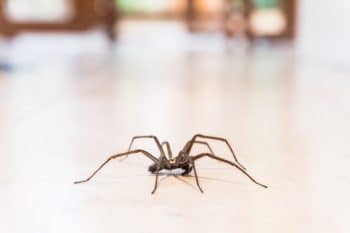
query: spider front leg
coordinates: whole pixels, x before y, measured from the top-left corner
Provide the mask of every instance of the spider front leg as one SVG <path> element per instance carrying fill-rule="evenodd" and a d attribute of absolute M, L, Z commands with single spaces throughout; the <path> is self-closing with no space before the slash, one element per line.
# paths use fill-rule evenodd
<path fill-rule="evenodd" d="M 202 194 L 203 193 L 204 193 L 199 183 L 199 181 L 195 165 L 194 159 L 191 158 L 191 162 L 193 170 L 195 175 L 196 183 L 198 187 Z"/>
<path fill-rule="evenodd" d="M 108 162 L 119 157 L 125 156 L 125 155 L 141 153 L 143 154 L 154 162 L 157 163 L 159 162 L 159 160 L 151 154 L 148 152 L 144 150 L 135 150 L 133 151 L 129 151 L 127 152 L 114 155 L 111 156 L 94 171 L 87 179 L 79 181 L 74 182 L 74 184 L 76 184 L 83 183 L 88 181 L 96 175 Z"/>
<path fill-rule="evenodd" d="M 207 147 L 211 154 L 215 154 L 214 153 L 212 149 L 209 144 L 210 143 L 208 143 L 204 141 L 194 141 L 192 142 L 192 140 L 190 141 L 188 141 L 185 146 L 185 148 L 190 147 L 188 146 L 192 143 L 194 145 L 197 144 L 205 145 Z M 191 150 L 193 148 L 192 146 Z M 190 150 L 189 152 L 191 152 Z"/>
<path fill-rule="evenodd" d="M 156 171 L 156 175 L 154 189 L 153 188 L 152 194 L 154 194 L 158 186 L 158 181 L 159 173 L 163 166 L 163 164 L 162 164 L 164 159 L 164 155 L 163 157 L 162 155 L 158 162 Z"/>
<path fill-rule="evenodd" d="M 222 158 L 216 156 L 212 154 L 207 153 L 203 153 L 195 156 L 192 156 L 192 160 L 195 161 L 205 156 L 215 160 L 223 162 L 228 164 L 236 168 L 244 174 L 252 181 L 256 184 L 262 187 L 267 188 L 269 187 L 265 185 L 258 182 L 249 174 L 243 169 L 239 166 L 232 162 Z"/>
<path fill-rule="evenodd" d="M 228 141 L 228 140 L 224 138 L 211 136 L 199 134 L 195 134 L 197 135 L 194 135 L 189 144 L 185 146 L 185 149 L 188 154 L 189 154 L 192 148 L 195 143 L 197 138 L 209 139 L 223 142 L 226 144 L 234 158 L 235 162 L 244 170 L 246 170 L 246 168 L 239 162 L 235 153 L 232 147 Z M 213 151 L 210 152 L 213 154 L 215 154 L 211 152 Z"/>
<path fill-rule="evenodd" d="M 170 160 L 171 158 L 172 160 L 173 156 L 170 144 L 168 141 L 165 141 L 161 143 L 162 148 L 164 145 L 165 145 L 167 149 L 167 153 L 169 157 Z"/>
<path fill-rule="evenodd" d="M 165 156 L 165 154 L 161 144 L 160 143 L 159 139 L 155 136 L 151 135 L 144 135 L 140 136 L 134 136 L 131 141 L 129 145 L 128 152 L 131 150 L 133 144 L 136 139 L 141 139 L 145 138 L 152 139 L 155 141 L 156 145 L 160 152 L 161 156 Z M 127 154 L 122 160 L 127 158 L 128 156 Z"/>

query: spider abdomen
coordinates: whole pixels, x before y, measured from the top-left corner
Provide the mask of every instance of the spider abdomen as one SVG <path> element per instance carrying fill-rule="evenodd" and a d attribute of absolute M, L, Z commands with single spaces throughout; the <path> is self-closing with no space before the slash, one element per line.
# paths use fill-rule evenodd
<path fill-rule="evenodd" d="M 185 165 L 173 166 L 168 166 L 160 167 L 160 170 L 172 170 L 181 169 L 183 170 L 181 174 L 181 175 L 185 175 L 189 174 L 192 170 L 192 166 L 188 164 L 183 164 Z M 148 167 L 148 171 L 154 174 L 157 172 L 157 168 L 158 166 L 157 164 L 153 164 Z"/>

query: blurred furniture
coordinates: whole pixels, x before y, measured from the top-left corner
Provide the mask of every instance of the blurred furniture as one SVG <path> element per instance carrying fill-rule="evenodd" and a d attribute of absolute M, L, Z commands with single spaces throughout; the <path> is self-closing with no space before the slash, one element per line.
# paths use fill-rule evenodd
<path fill-rule="evenodd" d="M 239 34 L 243 34 L 247 38 L 251 40 L 253 36 L 249 27 L 250 14 L 251 14 L 253 6 L 251 0 L 225 0 L 225 5 L 223 21 L 223 30 L 226 37 L 233 37 Z"/>
<path fill-rule="evenodd" d="M 296 18 L 295 20 L 296 12 L 296 0 L 248 0 L 254 3 L 251 8 L 249 21 L 251 33 L 257 38 L 280 39 L 293 39 L 295 34 Z"/>
<path fill-rule="evenodd" d="M 187 4 L 186 13 L 186 19 L 188 30 L 191 32 L 204 32 L 202 31 L 210 32 L 215 31 L 222 26 L 222 20 L 224 4 L 224 0 L 186 0 Z"/>
<path fill-rule="evenodd" d="M 102 26 L 106 34 L 110 40 L 116 40 L 116 35 L 115 26 L 118 18 L 117 9 L 114 0 L 74 0 L 66 1 L 69 3 L 72 10 L 72 15 L 66 20 L 56 22 L 34 21 L 14 21 L 9 18 L 6 13 L 6 5 L 9 0 L 0 0 L 0 35 L 7 37 L 12 37 L 20 33 L 28 31 L 29 32 L 38 32 L 59 31 L 68 32 L 85 31 L 100 26 Z"/>
<path fill-rule="evenodd" d="M 194 4 L 194 0 L 188 0 L 187 7 L 186 17 L 188 30 L 191 32 L 193 32 L 195 31 L 195 27 L 194 22 L 196 19 L 196 9 Z"/>
<path fill-rule="evenodd" d="M 223 4 L 223 8 L 221 10 L 222 26 L 218 29 L 223 31 L 227 37 L 232 37 L 236 36 L 238 31 L 250 39 L 260 38 L 277 39 L 293 39 L 295 32 L 295 28 L 296 0 L 275 0 L 275 6 L 266 8 L 262 8 L 256 3 L 260 2 L 256 0 L 221 0 Z M 203 30 L 198 27 L 198 22 L 203 18 L 201 10 L 197 7 L 202 3 L 207 1 L 205 0 L 187 0 L 187 27 L 190 32 L 197 32 Z M 258 33 L 261 31 L 268 31 L 270 25 L 272 32 L 274 27 L 277 28 L 279 27 L 284 29 L 279 32 L 276 28 L 276 33 Z M 214 19 L 207 17 L 208 23 Z M 258 30 L 260 25 L 261 30 Z"/>

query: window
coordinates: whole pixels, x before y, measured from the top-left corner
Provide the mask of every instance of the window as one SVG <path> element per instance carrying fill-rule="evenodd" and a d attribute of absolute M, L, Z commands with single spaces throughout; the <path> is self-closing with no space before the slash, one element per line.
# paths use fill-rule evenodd
<path fill-rule="evenodd" d="M 25 0 L 7 0 L 6 8 L 5 12 L 6 16 L 10 21 L 21 22 L 51 22 L 66 21 L 71 15 L 71 1 L 67 0 L 29 0 L 31 1 Z"/>
<path fill-rule="evenodd" d="M 119 8 L 124 15 L 171 15 L 178 14 L 184 11 L 186 4 L 186 0 L 116 0 Z"/>

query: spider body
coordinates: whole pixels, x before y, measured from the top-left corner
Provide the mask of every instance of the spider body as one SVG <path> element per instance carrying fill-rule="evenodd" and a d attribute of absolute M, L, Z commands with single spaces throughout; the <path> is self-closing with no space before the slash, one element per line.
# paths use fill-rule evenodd
<path fill-rule="evenodd" d="M 216 137 L 199 134 L 195 134 L 184 146 L 177 156 L 173 157 L 169 142 L 165 141 L 161 144 L 156 136 L 149 135 L 145 136 L 136 136 L 132 138 L 128 151 L 126 152 L 110 156 L 107 160 L 85 180 L 74 182 L 75 184 L 87 182 L 110 161 L 117 158 L 135 154 L 142 154 L 154 162 L 148 167 L 148 171 L 156 175 L 154 188 L 152 194 L 156 191 L 158 184 L 158 177 L 161 170 L 168 170 L 183 169 L 182 176 L 188 175 L 193 170 L 199 190 L 203 193 L 203 191 L 199 183 L 198 177 L 195 165 L 195 161 L 202 158 L 207 157 L 230 165 L 236 168 L 256 184 L 267 189 L 267 186 L 260 183 L 247 173 L 246 168 L 241 164 L 239 162 L 231 146 L 225 138 Z M 215 155 L 208 142 L 204 141 L 200 141 L 197 139 L 206 139 L 220 141 L 225 143 L 233 156 L 234 161 L 230 161 Z M 131 150 L 134 140 L 145 138 L 153 139 L 159 149 L 160 155 L 158 158 L 154 156 L 150 153 L 144 150 L 139 149 L 137 150 Z M 196 144 L 206 145 L 210 153 L 202 153 L 195 155 L 191 155 L 192 146 Z M 163 150 L 165 145 L 167 153 Z"/>
<path fill-rule="evenodd" d="M 163 170 L 170 170 L 181 169 L 184 171 L 180 174 L 183 175 L 183 176 L 189 174 L 192 170 L 193 168 L 191 164 L 191 161 L 181 156 L 178 156 L 171 160 L 163 160 L 160 165 L 160 171 Z M 150 165 L 148 170 L 153 174 L 156 174 L 157 172 L 158 165 L 159 164 L 155 163 L 151 165 Z"/>

